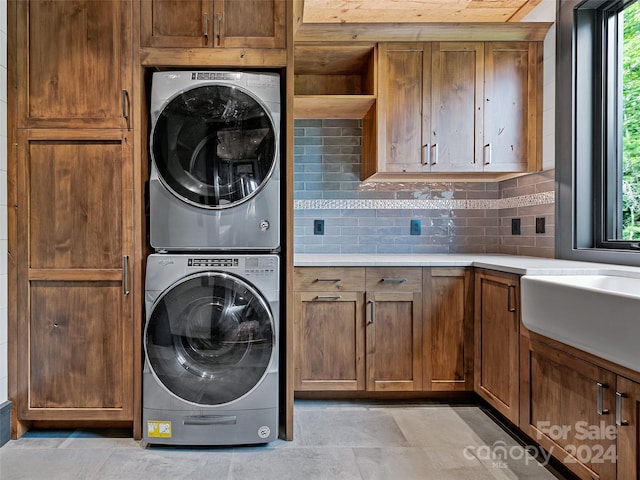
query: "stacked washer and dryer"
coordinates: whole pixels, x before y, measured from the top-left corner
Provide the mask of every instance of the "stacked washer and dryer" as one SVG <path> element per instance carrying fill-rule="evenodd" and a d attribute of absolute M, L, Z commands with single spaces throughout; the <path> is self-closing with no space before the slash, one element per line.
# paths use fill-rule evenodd
<path fill-rule="evenodd" d="M 217 71 L 167 71 L 153 74 L 151 90 L 151 168 L 149 184 L 150 243 L 155 252 L 148 257 L 145 286 L 146 325 L 144 330 L 143 415 L 144 439 L 149 444 L 191 445 L 230 445 L 267 443 L 278 437 L 278 357 L 280 281 L 280 79 L 276 73 Z"/>

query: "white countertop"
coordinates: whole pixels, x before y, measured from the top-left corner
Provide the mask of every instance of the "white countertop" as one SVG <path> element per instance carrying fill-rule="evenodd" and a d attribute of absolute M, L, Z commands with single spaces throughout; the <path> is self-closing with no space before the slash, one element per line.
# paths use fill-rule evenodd
<path fill-rule="evenodd" d="M 325 266 L 329 267 L 348 266 L 468 266 L 491 269 L 511 273 L 523 275 L 561 275 L 584 274 L 619 275 L 636 277 L 640 278 L 640 267 L 627 266 L 544 258 L 506 255 L 472 254 L 351 254 L 347 255 L 329 254 L 295 254 L 294 259 L 294 265 L 299 267 L 308 266 Z"/>

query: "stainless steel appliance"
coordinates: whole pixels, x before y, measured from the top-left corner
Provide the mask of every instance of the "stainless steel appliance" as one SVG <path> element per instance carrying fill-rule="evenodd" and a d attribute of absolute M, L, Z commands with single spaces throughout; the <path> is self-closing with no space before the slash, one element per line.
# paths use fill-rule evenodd
<path fill-rule="evenodd" d="M 194 445 L 231 445 L 267 443 L 277 438 L 278 422 L 278 348 L 279 314 L 279 259 L 277 255 L 152 254 L 148 257 L 145 302 L 147 315 L 144 332 L 143 415 L 144 440 L 151 444 Z"/>
<path fill-rule="evenodd" d="M 150 201 L 150 244 L 157 251 L 232 250 L 276 251 L 280 244 L 280 130 L 281 112 L 279 75 L 275 73 L 234 72 L 229 71 L 168 71 L 153 73 L 151 93 L 151 132 L 150 139 L 151 165 L 149 189 Z"/>

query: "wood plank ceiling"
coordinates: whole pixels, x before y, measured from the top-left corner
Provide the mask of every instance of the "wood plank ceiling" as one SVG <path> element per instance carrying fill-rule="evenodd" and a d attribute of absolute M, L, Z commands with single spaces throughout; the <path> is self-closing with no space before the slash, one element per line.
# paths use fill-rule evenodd
<path fill-rule="evenodd" d="M 304 0 L 302 24 L 319 23 L 423 23 L 436 22 L 440 23 L 453 22 L 512 22 L 521 20 L 542 0 Z"/>

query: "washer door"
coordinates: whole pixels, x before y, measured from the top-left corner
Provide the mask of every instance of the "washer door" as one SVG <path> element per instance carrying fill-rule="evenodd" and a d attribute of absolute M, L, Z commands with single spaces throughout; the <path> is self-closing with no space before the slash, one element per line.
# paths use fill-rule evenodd
<path fill-rule="evenodd" d="M 204 208 L 228 208 L 240 203 L 256 194 L 268 179 L 274 167 L 276 156 L 276 137 L 272 120 L 262 104 L 247 92 L 239 88 L 226 85 L 209 85 L 198 87 L 182 92 L 168 102 L 153 126 L 151 152 L 160 177 L 163 183 L 172 193 L 185 202 Z"/>
<path fill-rule="evenodd" d="M 257 385 L 266 374 L 272 357 L 275 351 L 274 320 L 267 303 L 253 287 L 241 279 L 230 274 L 215 272 L 205 272 L 188 277 L 170 287 L 159 298 L 154 305 L 145 332 L 145 349 L 148 360 L 156 376 L 167 389 L 179 398 L 201 405 L 218 405 L 230 402 L 244 396 Z"/>

